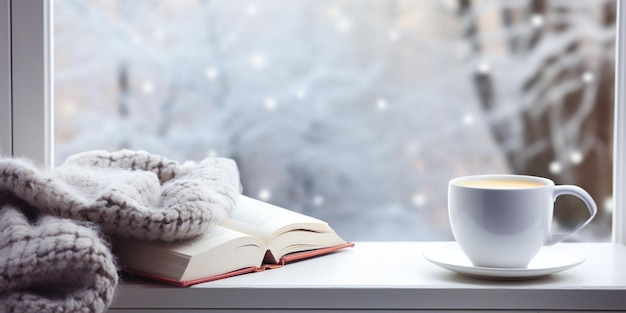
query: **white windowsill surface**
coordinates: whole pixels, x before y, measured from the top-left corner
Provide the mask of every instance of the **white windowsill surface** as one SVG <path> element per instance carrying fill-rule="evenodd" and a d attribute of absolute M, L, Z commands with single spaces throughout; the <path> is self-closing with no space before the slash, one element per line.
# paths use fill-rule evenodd
<path fill-rule="evenodd" d="M 422 257 L 423 251 L 443 243 L 438 242 L 357 242 L 355 247 L 333 254 L 288 265 L 279 269 L 239 276 L 185 288 L 176 287 L 151 281 L 124 277 L 118 289 L 116 298 L 108 312 L 139 312 L 143 311 L 174 312 L 198 312 L 195 310 L 236 311 L 256 310 L 270 312 L 279 309 L 300 310 L 355 311 L 370 310 L 374 312 L 398 310 L 434 310 L 438 311 L 477 310 L 507 310 L 618 311 L 626 310 L 626 246 L 614 243 L 561 243 L 584 254 L 587 261 L 569 270 L 539 279 L 523 281 L 489 281 L 465 277 L 432 264 Z"/>

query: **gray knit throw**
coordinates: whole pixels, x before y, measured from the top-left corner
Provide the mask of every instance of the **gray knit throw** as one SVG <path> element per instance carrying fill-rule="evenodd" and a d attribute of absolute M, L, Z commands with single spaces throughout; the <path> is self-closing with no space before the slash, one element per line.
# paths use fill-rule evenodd
<path fill-rule="evenodd" d="M 0 158 L 0 312 L 104 312 L 112 301 L 118 281 L 117 269 L 106 238 L 110 235 L 148 240 L 163 240 L 170 241 L 187 238 L 201 233 L 227 215 L 236 204 L 240 188 L 237 166 L 232 160 L 220 158 L 208 158 L 198 162 L 188 162 L 181 164 L 147 152 L 123 150 L 117 152 L 91 151 L 72 156 L 62 166 L 46 171 L 23 159 Z"/>

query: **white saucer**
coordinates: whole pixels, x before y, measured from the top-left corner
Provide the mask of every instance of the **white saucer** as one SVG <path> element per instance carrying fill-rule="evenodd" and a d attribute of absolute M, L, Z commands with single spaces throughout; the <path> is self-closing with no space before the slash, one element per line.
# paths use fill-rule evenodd
<path fill-rule="evenodd" d="M 456 242 L 452 242 L 443 244 L 435 248 L 425 251 L 423 255 L 425 259 L 437 265 L 460 274 L 472 277 L 495 280 L 516 280 L 538 278 L 566 270 L 585 262 L 585 256 L 569 248 L 559 245 L 543 247 L 538 254 L 530 263 L 527 268 L 497 268 L 477 267 L 473 266 L 469 260 L 460 249 Z"/>

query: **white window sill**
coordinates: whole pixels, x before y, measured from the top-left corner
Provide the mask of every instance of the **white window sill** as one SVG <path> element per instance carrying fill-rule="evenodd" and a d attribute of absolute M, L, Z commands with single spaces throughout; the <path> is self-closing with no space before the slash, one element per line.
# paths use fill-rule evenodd
<path fill-rule="evenodd" d="M 132 312 L 162 310 L 158 312 L 180 312 L 199 310 L 247 310 L 272 311 L 276 309 L 307 310 L 368 310 L 378 311 L 401 310 L 508 310 L 581 310 L 586 311 L 611 310 L 620 311 L 626 309 L 626 246 L 613 243 L 561 243 L 584 254 L 587 258 L 584 263 L 572 269 L 536 280 L 505 282 L 479 280 L 462 276 L 436 266 L 422 258 L 423 251 L 441 244 L 437 242 L 359 242 L 355 247 L 335 254 L 288 265 L 280 269 L 244 275 L 194 286 L 190 288 L 181 288 L 143 280 L 126 279 L 120 284 L 116 298 L 109 312 Z"/>

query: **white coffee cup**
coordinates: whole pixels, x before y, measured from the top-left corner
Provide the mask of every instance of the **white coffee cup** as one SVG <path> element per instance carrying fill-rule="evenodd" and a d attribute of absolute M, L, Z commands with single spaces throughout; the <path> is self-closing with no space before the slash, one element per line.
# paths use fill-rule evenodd
<path fill-rule="evenodd" d="M 555 185 L 553 181 L 541 177 L 517 175 L 480 175 L 455 178 L 448 183 L 448 205 L 449 217 L 453 234 L 461 249 L 476 267 L 507 268 L 525 268 L 544 245 L 551 245 L 561 241 L 582 228 L 592 220 L 597 211 L 596 204 L 590 195 L 580 187 L 571 185 Z M 557 197 L 565 194 L 577 196 L 586 204 L 590 214 L 588 219 L 575 228 L 563 233 L 552 233 L 551 229 L 553 217 L 554 203 Z"/>

